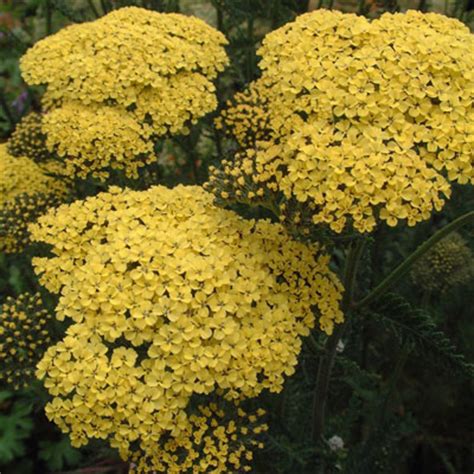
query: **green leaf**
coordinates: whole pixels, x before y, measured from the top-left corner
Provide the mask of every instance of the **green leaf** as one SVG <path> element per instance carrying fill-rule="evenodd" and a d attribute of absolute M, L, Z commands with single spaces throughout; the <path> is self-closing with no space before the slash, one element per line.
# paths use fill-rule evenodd
<path fill-rule="evenodd" d="M 399 295 L 393 294 L 387 294 L 371 314 L 371 317 L 380 323 L 397 337 L 401 343 L 411 344 L 414 351 L 423 356 L 430 354 L 438 364 L 449 370 L 453 370 L 470 378 L 474 378 L 474 365 L 467 362 L 465 356 L 459 352 L 452 342 L 435 324 L 431 315 L 424 310 L 415 308 L 405 299 Z M 427 361 L 433 359 L 425 357 Z"/>
<path fill-rule="evenodd" d="M 81 454 L 80 451 L 72 447 L 68 436 L 63 435 L 60 440 L 55 442 L 47 441 L 41 441 L 39 444 L 40 449 L 39 453 L 39 457 L 45 461 L 50 469 L 54 471 L 61 470 L 67 465 L 73 467 L 78 464 L 81 458 Z"/>
<path fill-rule="evenodd" d="M 3 401 L 7 400 L 12 397 L 13 393 L 9 391 L 0 391 L 0 403 L 5 402 Z"/>
<path fill-rule="evenodd" d="M 23 455 L 25 451 L 25 439 L 29 437 L 33 428 L 33 423 L 29 415 L 32 409 L 32 404 L 19 401 L 13 405 L 10 415 L 0 415 L 0 464 L 6 464 L 14 459 Z"/>
<path fill-rule="evenodd" d="M 379 391 L 380 376 L 362 369 L 356 362 L 346 357 L 342 356 L 335 359 L 337 364 L 343 371 L 343 374 L 340 376 L 340 380 L 344 382 L 352 388 L 353 394 L 364 400 L 371 402 L 377 399 Z"/>
<path fill-rule="evenodd" d="M 366 441 L 351 449 L 343 472 L 347 474 L 376 473 L 391 473 L 394 466 L 402 461 L 411 454 L 402 441 L 417 432 L 418 427 L 416 421 L 410 416 L 400 417 L 395 415 L 390 419 L 383 423 L 372 432 Z"/>

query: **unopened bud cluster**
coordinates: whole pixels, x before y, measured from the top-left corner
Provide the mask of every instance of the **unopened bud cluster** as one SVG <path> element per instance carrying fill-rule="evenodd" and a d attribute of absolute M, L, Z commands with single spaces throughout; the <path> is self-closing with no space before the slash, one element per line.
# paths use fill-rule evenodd
<path fill-rule="evenodd" d="M 474 255 L 465 239 L 459 233 L 454 233 L 437 243 L 427 254 L 421 258 L 412 269 L 411 276 L 415 285 L 427 292 L 444 292 L 452 288 L 468 283 L 474 276 Z"/>
<path fill-rule="evenodd" d="M 0 379 L 9 386 L 16 390 L 26 386 L 35 378 L 35 366 L 51 342 L 48 325 L 53 318 L 43 306 L 41 295 L 25 293 L 16 298 L 8 297 L 0 308 Z"/>

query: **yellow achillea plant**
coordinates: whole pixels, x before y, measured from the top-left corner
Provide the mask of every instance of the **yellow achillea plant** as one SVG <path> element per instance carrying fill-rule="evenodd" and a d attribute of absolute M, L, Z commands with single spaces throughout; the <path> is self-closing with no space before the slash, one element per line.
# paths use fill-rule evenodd
<path fill-rule="evenodd" d="M 157 446 L 152 444 L 146 449 L 147 456 L 140 452 L 133 453 L 131 457 L 135 462 L 132 466 L 130 474 L 135 474 L 152 471 L 173 474 L 191 473 L 195 474 L 212 472 L 224 474 L 242 472 L 250 472 L 254 449 L 263 447 L 263 443 L 257 440 L 261 434 L 267 431 L 268 426 L 259 420 L 266 412 L 260 408 L 255 414 L 248 414 L 241 408 L 234 409 L 235 417 L 227 417 L 226 408 L 221 408 L 214 403 L 207 405 L 199 405 L 196 413 L 189 415 L 183 428 L 178 434 L 169 436 Z"/>
<path fill-rule="evenodd" d="M 43 130 L 47 136 L 47 147 L 64 158 L 69 174 L 85 178 L 88 174 L 105 180 L 110 169 L 123 169 L 128 176 L 137 177 L 137 168 L 155 159 L 153 154 L 154 140 L 167 134 L 186 133 L 189 125 L 217 107 L 215 88 L 212 82 L 229 61 L 223 47 L 227 41 L 222 34 L 199 19 L 178 14 L 163 14 L 135 7 L 128 7 L 113 11 L 96 21 L 70 26 L 38 42 L 21 58 L 21 70 L 26 82 L 32 85 L 47 85 L 44 102 L 49 110 L 44 116 Z"/>
<path fill-rule="evenodd" d="M 109 438 L 113 446 L 126 451 L 131 441 L 157 442 L 165 431 L 179 430 L 186 419 L 185 410 L 193 394 L 208 394 L 220 388 L 228 399 L 258 395 L 262 390 L 281 391 L 285 376 L 294 373 L 303 338 L 314 325 L 316 312 L 321 328 L 329 334 L 344 318 L 339 308 L 342 286 L 328 266 L 329 258 L 318 245 L 308 246 L 290 239 L 280 224 L 244 220 L 236 214 L 212 205 L 213 196 L 197 186 L 179 186 L 173 189 L 157 186 L 141 192 L 112 187 L 109 192 L 57 208 L 30 227 L 34 239 L 51 245 L 52 258 L 35 258 L 33 264 L 43 286 L 60 295 L 56 314 L 58 319 L 69 318 L 75 321 L 62 342 L 50 348 L 38 366 L 38 378 L 45 378 L 45 386 L 55 398 L 47 408 L 48 416 L 65 431 L 69 431 L 75 445 L 85 444 L 89 438 Z"/>
<path fill-rule="evenodd" d="M 331 11 L 320 10 L 299 16 L 295 21 L 267 35 L 260 50 L 262 75 L 246 92 L 239 94 L 218 121 L 243 147 L 234 160 L 225 161 L 221 169 L 213 169 L 207 188 L 220 198 L 259 204 L 268 200 L 278 201 L 283 213 L 288 206 L 305 208 L 314 224 L 324 224 L 337 233 L 351 227 L 362 233 L 373 231 L 379 219 L 394 227 L 401 219 L 411 226 L 428 218 L 434 210 L 440 210 L 451 193 L 450 182 L 474 183 L 474 37 L 463 23 L 437 14 L 414 12 L 387 14 L 373 21 L 354 15 Z"/>
<path fill-rule="evenodd" d="M 34 221 L 51 207 L 58 205 L 67 196 L 67 187 L 63 182 L 48 175 L 33 161 L 25 157 L 14 158 L 8 153 L 6 144 L 0 144 L 0 251 L 8 253 L 21 252 L 29 242 L 28 224 Z"/>
<path fill-rule="evenodd" d="M 15 390 L 27 386 L 35 377 L 35 366 L 51 342 L 47 325 L 52 318 L 43 305 L 40 295 L 24 293 L 16 298 L 8 297 L 0 308 L 0 379 Z"/>

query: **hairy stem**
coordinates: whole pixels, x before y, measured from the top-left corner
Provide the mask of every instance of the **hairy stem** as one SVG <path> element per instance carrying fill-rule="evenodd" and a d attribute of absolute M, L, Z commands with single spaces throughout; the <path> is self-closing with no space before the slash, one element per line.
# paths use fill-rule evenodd
<path fill-rule="evenodd" d="M 342 309 L 345 314 L 345 322 L 337 326 L 333 333 L 326 342 L 325 353 L 320 359 L 319 363 L 315 390 L 313 397 L 313 415 L 312 438 L 314 443 L 318 443 L 324 431 L 326 412 L 326 406 L 330 380 L 336 354 L 337 346 L 347 326 L 349 318 L 349 312 L 355 288 L 355 279 L 357 272 L 358 264 L 364 248 L 365 240 L 360 238 L 357 242 L 353 243 L 349 250 L 345 268 L 344 281 L 345 290 L 342 305 Z"/>
<path fill-rule="evenodd" d="M 470 211 L 456 219 L 438 231 L 427 240 L 396 268 L 375 288 L 365 297 L 360 301 L 352 305 L 353 308 L 358 309 L 371 303 L 382 295 L 394 285 L 400 281 L 409 271 L 415 262 L 428 252 L 434 245 L 451 233 L 467 223 L 474 218 L 474 211 Z"/>

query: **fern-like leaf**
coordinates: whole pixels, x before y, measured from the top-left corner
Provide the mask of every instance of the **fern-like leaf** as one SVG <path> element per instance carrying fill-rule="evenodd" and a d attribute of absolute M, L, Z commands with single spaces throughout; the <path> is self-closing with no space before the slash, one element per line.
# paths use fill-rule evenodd
<path fill-rule="evenodd" d="M 450 339 L 437 327 L 429 313 L 424 310 L 414 307 L 402 296 L 394 294 L 387 294 L 384 299 L 374 310 L 371 314 L 371 318 L 377 321 L 394 334 L 401 343 L 412 345 L 414 351 L 421 355 L 430 354 L 442 366 L 449 370 L 453 370 L 470 378 L 474 378 L 474 365 L 466 361 L 465 356 L 459 352 Z"/>

